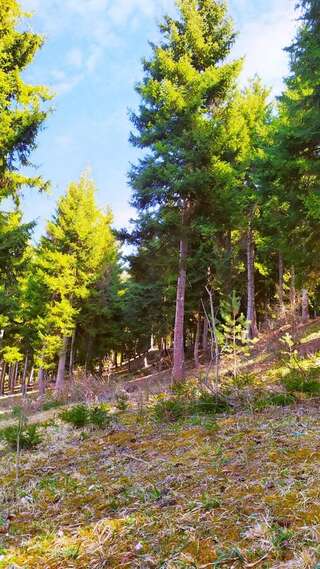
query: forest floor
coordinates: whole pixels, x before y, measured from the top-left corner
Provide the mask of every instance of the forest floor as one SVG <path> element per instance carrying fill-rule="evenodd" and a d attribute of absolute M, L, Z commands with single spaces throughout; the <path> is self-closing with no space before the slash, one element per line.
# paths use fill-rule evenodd
<path fill-rule="evenodd" d="M 134 405 L 124 412 L 114 411 L 112 424 L 106 430 L 75 429 L 62 423 L 57 409 L 50 410 L 43 418 L 43 440 L 36 450 L 22 452 L 19 485 L 15 484 L 15 453 L 2 449 L 0 460 L 0 568 L 46 569 L 161 568 L 166 569 L 217 568 L 320 569 L 320 398 L 301 395 L 284 408 L 267 404 L 271 393 L 281 393 L 281 377 L 286 373 L 279 351 L 281 334 L 277 332 L 268 338 L 261 338 L 261 348 L 255 347 L 255 360 L 246 364 L 256 372 L 248 384 L 236 387 L 232 397 L 234 403 L 227 412 L 215 415 L 191 414 L 173 422 L 156 422 L 152 409 L 152 400 L 144 406 Z M 301 328 L 299 348 L 304 354 L 320 350 L 320 325 L 318 321 Z M 316 355 L 303 361 L 314 370 L 319 366 Z"/>

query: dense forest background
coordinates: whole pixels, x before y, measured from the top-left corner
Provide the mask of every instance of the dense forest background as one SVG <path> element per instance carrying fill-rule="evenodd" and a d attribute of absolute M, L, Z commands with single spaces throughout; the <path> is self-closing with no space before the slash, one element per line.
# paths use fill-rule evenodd
<path fill-rule="evenodd" d="M 26 84 L 24 74 L 44 40 L 29 30 L 17 0 L 2 0 L 0 8 L 0 297 L 1 361 L 0 394 L 38 384 L 41 394 L 49 382 L 54 382 L 57 392 L 63 390 L 66 379 L 79 372 L 101 374 L 155 351 L 172 367 L 172 377 L 177 383 L 185 378 L 185 358 L 217 364 L 223 346 L 233 334 L 234 345 L 244 346 L 262 331 L 286 320 L 307 319 L 319 311 L 319 246 L 320 200 L 319 186 L 320 116 L 320 0 L 301 0 L 296 10 L 300 28 L 292 45 L 288 47 L 290 70 L 283 93 L 275 102 L 257 76 L 243 89 L 238 85 L 242 62 L 232 58 L 235 33 L 225 5 L 214 0 L 177 0 L 177 18 L 164 17 L 160 26 L 161 40 L 152 47 L 152 56 L 144 61 L 141 81 L 136 88 L 142 103 L 132 115 L 131 143 L 141 151 L 141 159 L 129 169 L 129 182 L 132 189 L 132 203 L 137 212 L 131 231 L 114 232 L 112 213 L 96 206 L 95 185 L 88 172 L 68 187 L 37 246 L 30 243 L 35 223 L 24 224 L 20 198 L 31 186 L 46 192 L 50 183 L 39 176 L 31 177 L 24 174 L 50 110 L 52 95 L 45 87 Z"/>

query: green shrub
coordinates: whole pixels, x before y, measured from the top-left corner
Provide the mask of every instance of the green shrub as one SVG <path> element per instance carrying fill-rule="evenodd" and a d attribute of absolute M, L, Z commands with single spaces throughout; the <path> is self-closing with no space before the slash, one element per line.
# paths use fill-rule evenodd
<path fill-rule="evenodd" d="M 97 406 L 90 409 L 89 416 L 89 422 L 95 426 L 99 428 L 103 428 L 110 424 L 111 420 L 111 418 L 108 411 L 105 407 L 101 405 L 102 406 Z"/>
<path fill-rule="evenodd" d="M 63 405 L 64 404 L 60 401 L 56 400 L 52 399 L 54 400 L 49 400 L 44 402 L 42 406 L 42 410 L 45 411 L 52 410 L 50 409 L 55 409 Z"/>
<path fill-rule="evenodd" d="M 298 370 L 292 370 L 288 375 L 283 378 L 282 382 L 284 386 L 289 393 L 295 392 L 299 392 L 311 395 L 320 395 L 320 389 L 319 372 L 316 368 L 315 370 L 310 370 L 303 373 Z"/>
<path fill-rule="evenodd" d="M 173 422 L 177 421 L 185 416 L 187 411 L 185 403 L 181 400 L 176 398 L 170 399 L 161 399 L 157 401 L 153 408 L 153 416 L 157 421 L 162 422 Z"/>
<path fill-rule="evenodd" d="M 189 380 L 177 383 L 173 385 L 172 390 L 173 394 L 175 395 L 177 399 L 184 399 L 193 400 L 198 396 L 199 392 L 199 381 L 195 379 L 189 379 Z"/>
<path fill-rule="evenodd" d="M 38 431 L 40 425 L 32 424 L 33 425 L 26 426 L 21 430 L 18 425 L 9 426 L 5 428 L 0 431 L 0 438 L 6 442 L 11 449 L 15 450 L 17 447 L 17 442 L 20 432 L 20 440 L 19 445 L 21 449 L 30 449 L 35 447 L 42 442 L 42 437 Z"/>
<path fill-rule="evenodd" d="M 89 409 L 86 405 L 82 404 L 78 404 L 69 409 L 62 412 L 60 416 L 63 421 L 72 425 L 77 428 L 82 428 L 89 424 L 90 420 L 90 413 Z"/>
<path fill-rule="evenodd" d="M 109 424 L 110 424 L 111 418 L 107 409 L 104 405 L 95 406 L 91 408 L 83 404 L 78 404 L 66 410 L 61 413 L 60 417 L 63 421 L 72 425 L 77 428 L 82 428 L 86 426 L 91 424 L 99 428 L 103 428 Z"/>
<path fill-rule="evenodd" d="M 255 404 L 255 409 L 260 410 L 264 409 L 271 406 L 277 406 L 284 407 L 292 404 L 296 402 L 296 398 L 293 395 L 285 393 L 280 393 L 276 394 L 272 394 L 262 399 L 258 400 Z"/>
<path fill-rule="evenodd" d="M 194 401 L 191 405 L 191 412 L 195 413 L 204 414 L 214 414 L 223 413 L 229 410 L 230 406 L 226 400 L 222 396 L 209 393 L 203 392 L 198 399 Z"/>
<path fill-rule="evenodd" d="M 129 405 L 129 398 L 128 394 L 123 392 L 124 393 L 117 394 L 116 397 L 115 405 L 118 410 L 122 412 L 126 411 L 128 409 Z"/>
<path fill-rule="evenodd" d="M 256 380 L 256 376 L 254 374 L 250 373 L 242 373 L 235 376 L 237 377 L 232 378 L 232 382 L 235 387 L 242 388 L 250 386 L 254 384 Z"/>

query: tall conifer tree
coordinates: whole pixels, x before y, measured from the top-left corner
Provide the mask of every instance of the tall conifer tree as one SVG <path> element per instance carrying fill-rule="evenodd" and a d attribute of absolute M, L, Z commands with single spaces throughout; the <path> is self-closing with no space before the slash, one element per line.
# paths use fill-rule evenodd
<path fill-rule="evenodd" d="M 48 224 L 46 236 L 42 239 L 32 267 L 27 290 L 27 297 L 31 298 L 30 310 L 37 329 L 36 353 L 38 368 L 55 366 L 55 359 L 59 352 L 59 359 L 56 386 L 57 390 L 63 389 L 67 353 L 70 348 L 70 340 L 76 329 L 79 316 L 89 300 L 96 283 L 104 277 L 107 270 L 111 270 L 115 263 L 117 254 L 115 240 L 111 230 L 112 216 L 110 212 L 103 212 L 97 207 L 95 199 L 95 185 L 87 175 L 83 175 L 78 183 L 72 183 L 64 196 L 60 199 L 55 216 Z"/>
<path fill-rule="evenodd" d="M 137 227 L 150 223 L 164 232 L 166 225 L 170 226 L 173 238 L 179 243 L 179 263 L 174 334 L 173 380 L 180 381 L 184 376 L 184 316 L 187 273 L 189 235 L 192 222 L 212 192 L 225 174 L 225 162 L 219 137 L 226 106 L 240 68 L 240 62 L 225 62 L 234 40 L 233 29 L 224 4 L 214 0 L 177 0 L 178 15 L 176 19 L 166 17 L 160 27 L 161 39 L 158 45 L 152 45 L 152 57 L 144 62 L 144 79 L 136 88 L 142 100 L 138 114 L 131 116 L 136 132 L 131 137 L 132 143 L 139 148 L 148 151 L 138 165 L 132 168 L 130 178 L 133 189 L 133 204 L 139 211 L 140 217 Z"/>

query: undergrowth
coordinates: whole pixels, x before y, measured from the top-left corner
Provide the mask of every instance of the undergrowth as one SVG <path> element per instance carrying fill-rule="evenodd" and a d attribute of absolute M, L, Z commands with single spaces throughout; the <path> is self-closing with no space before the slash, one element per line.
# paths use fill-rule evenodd
<path fill-rule="evenodd" d="M 30 449 L 34 448 L 39 445 L 42 441 L 42 437 L 39 431 L 40 426 L 36 424 L 30 424 L 32 425 L 27 425 L 21 430 L 18 425 L 12 425 L 5 428 L 0 431 L 0 439 L 6 442 L 9 447 L 13 450 L 16 450 L 17 444 L 17 439 L 19 438 L 20 449 Z"/>
<path fill-rule="evenodd" d="M 299 369 L 292 369 L 282 380 L 283 385 L 290 394 L 295 392 L 302 393 L 310 395 L 320 395 L 320 373 L 318 368 L 311 368 L 303 372 Z"/>
<path fill-rule="evenodd" d="M 63 411 L 60 415 L 61 420 L 72 425 L 73 426 L 78 429 L 83 428 L 89 425 L 92 425 L 99 428 L 104 428 L 111 423 L 111 417 L 108 408 L 104 405 L 90 407 L 84 404 L 79 404 Z"/>

